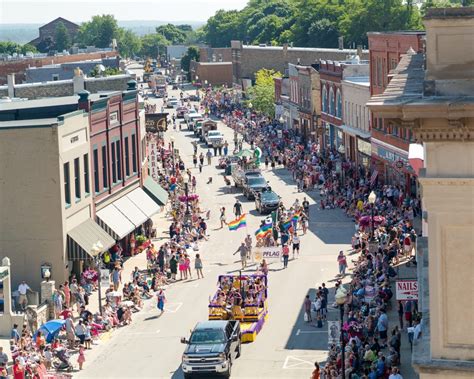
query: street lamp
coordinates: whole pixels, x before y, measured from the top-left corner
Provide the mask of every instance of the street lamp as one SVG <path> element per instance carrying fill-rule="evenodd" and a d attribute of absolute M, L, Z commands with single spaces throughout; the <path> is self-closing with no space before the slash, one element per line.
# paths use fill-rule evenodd
<path fill-rule="evenodd" d="M 173 137 L 170 138 L 172 150 L 172 162 L 173 166 L 172 171 L 173 176 L 175 176 L 175 150 L 174 148 L 175 138 Z"/>
<path fill-rule="evenodd" d="M 344 315 L 344 306 L 346 302 L 347 292 L 341 283 L 338 288 L 335 295 L 335 299 L 336 303 L 339 307 L 340 311 L 340 329 L 341 349 L 342 353 L 341 354 L 341 363 L 342 379 L 345 379 L 345 340 L 343 331 Z"/>
<path fill-rule="evenodd" d="M 253 105 L 250 101 L 248 104 L 248 108 L 251 109 L 252 109 Z"/>
<path fill-rule="evenodd" d="M 371 205 L 371 239 L 373 242 L 374 238 L 374 207 L 376 200 L 376 195 L 374 191 L 371 191 L 371 192 L 368 197 L 368 201 Z"/>
<path fill-rule="evenodd" d="M 189 219 L 190 214 L 189 209 L 189 202 L 188 198 L 189 194 L 189 179 L 187 174 L 186 173 L 183 177 L 184 186 L 186 201 L 186 208 L 185 217 L 186 223 Z"/>
<path fill-rule="evenodd" d="M 102 252 L 104 247 L 103 247 L 102 243 L 98 240 L 97 242 L 93 244 L 91 251 L 94 256 L 96 265 L 96 269 L 98 276 L 98 294 L 99 310 L 101 317 L 102 315 L 102 309 L 101 305 L 102 303 L 101 282 L 100 261 L 101 263 L 100 255 Z"/>

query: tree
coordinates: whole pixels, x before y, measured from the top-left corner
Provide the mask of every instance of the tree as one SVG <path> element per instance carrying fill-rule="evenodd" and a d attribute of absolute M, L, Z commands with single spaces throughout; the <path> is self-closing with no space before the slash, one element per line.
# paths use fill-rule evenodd
<path fill-rule="evenodd" d="M 245 31 L 241 30 L 239 12 L 236 10 L 224 11 L 226 10 L 218 10 L 215 15 L 209 18 L 203 29 L 205 36 L 205 41 L 213 47 L 229 47 L 231 40 L 243 39 L 245 36 Z"/>
<path fill-rule="evenodd" d="M 156 28 L 156 33 L 160 34 L 172 44 L 181 44 L 185 42 L 186 38 L 186 33 L 174 25 L 172 24 L 165 24 L 167 25 L 162 25 Z"/>
<path fill-rule="evenodd" d="M 181 25 L 177 25 L 176 28 L 184 32 L 184 33 L 188 33 L 193 31 L 193 29 L 191 25 L 187 24 L 183 24 Z"/>
<path fill-rule="evenodd" d="M 91 21 L 86 22 L 81 25 L 78 35 L 78 39 L 82 44 L 95 46 L 101 48 L 108 48 L 114 38 L 118 40 L 121 30 L 118 26 L 117 22 L 113 15 L 97 15 L 92 17 Z"/>
<path fill-rule="evenodd" d="M 188 73 L 188 81 L 190 78 L 190 73 L 189 75 L 190 66 L 190 62 L 193 60 L 198 62 L 200 58 L 200 54 L 198 48 L 194 46 L 190 46 L 187 50 L 186 54 L 181 58 L 181 67 L 184 71 Z"/>
<path fill-rule="evenodd" d="M 118 48 L 121 55 L 126 58 L 133 57 L 140 53 L 142 46 L 142 42 L 140 38 L 134 33 L 130 30 L 121 29 L 120 35 L 118 41 Z"/>
<path fill-rule="evenodd" d="M 28 44 L 22 45 L 14 42 L 8 41 L 0 41 L 0 54 L 6 54 L 11 55 L 15 53 L 18 54 L 25 54 L 29 52 L 36 53 L 37 49 L 33 46 Z"/>
<path fill-rule="evenodd" d="M 66 27 L 63 22 L 59 22 L 56 27 L 55 32 L 55 49 L 59 51 L 68 50 L 71 46 L 71 37 L 70 39 L 69 33 Z"/>
<path fill-rule="evenodd" d="M 122 74 L 119 68 L 106 67 L 104 71 L 100 71 L 99 67 L 97 66 L 89 72 L 88 76 L 91 77 L 104 77 L 116 75 Z"/>
<path fill-rule="evenodd" d="M 156 59 L 159 54 L 164 54 L 166 46 L 170 44 L 169 41 L 160 34 L 155 34 L 150 34 L 144 35 L 141 39 L 141 46 L 140 55 L 144 57 L 148 57 Z"/>
<path fill-rule="evenodd" d="M 247 90 L 247 95 L 252 104 L 252 108 L 268 116 L 274 116 L 274 103 L 275 99 L 274 86 L 274 78 L 282 77 L 281 73 L 272 70 L 264 69 L 258 70 L 255 76 L 255 85 Z"/>

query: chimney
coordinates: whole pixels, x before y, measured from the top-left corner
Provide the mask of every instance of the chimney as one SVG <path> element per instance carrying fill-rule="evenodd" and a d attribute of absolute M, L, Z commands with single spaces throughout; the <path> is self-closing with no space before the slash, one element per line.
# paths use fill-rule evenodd
<path fill-rule="evenodd" d="M 14 98 L 15 96 L 15 88 L 14 90 L 15 82 L 15 75 L 14 73 L 12 74 L 8 74 L 7 77 L 8 93 L 8 97 L 10 98 Z"/>
<path fill-rule="evenodd" d="M 82 71 L 78 66 L 74 71 L 73 84 L 73 88 L 74 94 L 78 94 L 82 91 L 85 90 L 85 80 L 84 75 Z"/>
<path fill-rule="evenodd" d="M 89 112 L 90 108 L 90 102 L 89 98 L 90 92 L 86 90 L 83 90 L 78 93 L 79 97 L 78 103 L 78 107 L 79 111 L 81 109 L 85 111 L 85 112 Z"/>

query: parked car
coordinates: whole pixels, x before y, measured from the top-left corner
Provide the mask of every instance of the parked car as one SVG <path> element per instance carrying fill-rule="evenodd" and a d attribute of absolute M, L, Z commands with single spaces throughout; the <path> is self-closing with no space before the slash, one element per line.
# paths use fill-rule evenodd
<path fill-rule="evenodd" d="M 182 338 L 181 342 L 187 345 L 182 357 L 182 370 L 186 379 L 192 378 L 195 375 L 221 375 L 230 379 L 233 361 L 239 357 L 241 353 L 241 335 L 240 322 L 235 320 L 216 320 L 212 321 L 199 322 L 191 333 L 189 340 Z"/>
<path fill-rule="evenodd" d="M 281 202 L 279 196 L 273 191 L 272 191 L 271 187 L 266 187 L 260 192 L 254 192 L 255 201 L 255 205 L 256 209 L 260 214 L 269 213 L 279 208 Z"/>

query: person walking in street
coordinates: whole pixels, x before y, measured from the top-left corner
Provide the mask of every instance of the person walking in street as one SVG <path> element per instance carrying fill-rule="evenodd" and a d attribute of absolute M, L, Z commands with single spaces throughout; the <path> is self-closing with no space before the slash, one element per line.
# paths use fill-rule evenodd
<path fill-rule="evenodd" d="M 156 298 L 157 296 L 157 307 L 161 312 L 162 315 L 164 312 L 164 304 L 166 300 L 166 298 L 163 289 L 160 289 L 157 293 Z"/>
<path fill-rule="evenodd" d="M 247 263 L 248 248 L 247 247 L 243 241 L 237 250 L 237 251 L 232 254 L 234 255 L 240 252 L 241 262 L 243 270 L 246 267 Z"/>
<path fill-rule="evenodd" d="M 247 235 L 244 241 L 246 246 L 248 250 L 248 254 L 247 258 L 252 260 L 253 262 L 252 247 L 252 242 L 253 244 L 252 238 L 250 234 L 247 234 Z"/>
<path fill-rule="evenodd" d="M 337 258 L 338 263 L 339 267 L 339 276 L 344 277 L 345 277 L 345 273 L 347 266 L 347 262 L 346 257 L 341 249 Z"/>
<path fill-rule="evenodd" d="M 309 294 L 308 296 L 307 294 L 304 301 L 305 320 L 305 322 L 309 323 L 312 322 L 311 311 L 311 305 L 312 305 Z"/>
<path fill-rule="evenodd" d="M 311 379 L 320 379 L 320 367 L 318 363 L 316 361 L 315 363 L 315 368 L 312 373 Z"/>
<path fill-rule="evenodd" d="M 293 255 L 293 259 L 295 259 L 295 252 L 297 252 L 297 257 L 299 257 L 300 247 L 300 241 L 299 236 L 298 236 L 296 231 L 295 231 L 292 237 L 292 242 L 293 246 L 292 251 Z"/>
<path fill-rule="evenodd" d="M 206 154 L 207 162 L 209 166 L 211 165 L 212 157 L 212 153 L 210 149 L 209 148 Z"/>
<path fill-rule="evenodd" d="M 198 159 L 197 155 L 196 154 L 195 152 L 193 155 L 193 164 L 195 168 L 197 167 Z"/>
<path fill-rule="evenodd" d="M 242 205 L 239 201 L 238 198 L 235 203 L 233 208 L 234 212 L 236 218 L 240 217 L 242 214 Z"/>
<path fill-rule="evenodd" d="M 200 167 L 202 167 L 204 164 L 204 154 L 201 152 L 199 156 Z"/>
<path fill-rule="evenodd" d="M 302 203 L 303 209 L 305 214 L 308 219 L 309 219 L 309 201 L 305 198 L 307 197 L 304 197 Z"/>
<path fill-rule="evenodd" d="M 196 254 L 195 261 L 195 269 L 197 274 L 197 278 L 200 279 L 200 278 L 204 278 L 202 270 L 203 269 L 203 265 L 202 260 L 200 256 L 200 254 Z"/>
<path fill-rule="evenodd" d="M 286 268 L 288 267 L 289 255 L 289 248 L 287 244 L 284 244 L 282 247 L 283 262 L 284 266 L 282 267 Z"/>
<path fill-rule="evenodd" d="M 221 229 L 225 226 L 223 225 L 227 225 L 225 213 L 225 207 L 222 207 L 220 210 L 220 229 Z"/>

